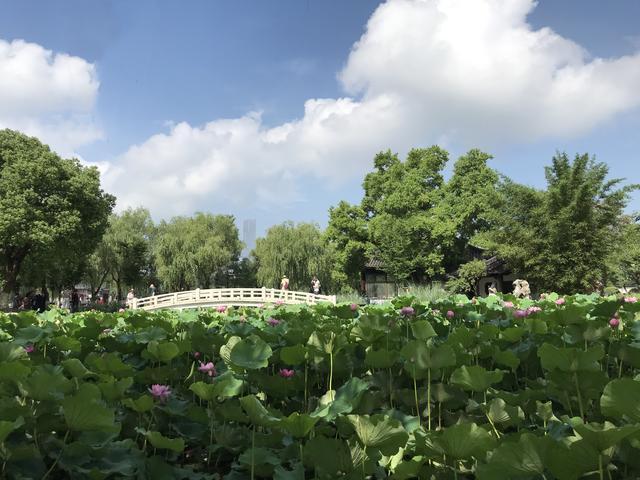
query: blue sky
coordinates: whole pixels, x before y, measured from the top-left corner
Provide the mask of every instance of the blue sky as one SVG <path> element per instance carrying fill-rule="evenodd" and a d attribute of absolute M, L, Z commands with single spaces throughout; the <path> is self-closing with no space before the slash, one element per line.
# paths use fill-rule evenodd
<path fill-rule="evenodd" d="M 436 5 L 453 5 L 457 2 L 397 1 L 378 9 L 379 2 L 359 0 L 200 1 L 180 2 L 142 1 L 57 1 L 1 0 L 0 39 L 21 53 L 14 41 L 23 40 L 43 49 L 28 55 L 48 57 L 49 69 L 55 70 L 55 55 L 78 57 L 72 69 L 64 68 L 46 81 L 47 98 L 61 98 L 47 109 L 27 105 L 2 112 L 2 97 L 33 98 L 33 91 L 20 92 L 20 82 L 7 86 L 0 81 L 0 126 L 37 133 L 63 154 L 75 154 L 103 169 L 105 185 L 119 196 L 121 206 L 145 204 L 157 219 L 200 210 L 258 219 L 258 231 L 288 219 L 326 223 L 328 207 L 342 199 L 357 202 L 361 194 L 360 184 L 376 151 L 383 147 L 404 153 L 411 147 L 440 143 L 451 152 L 452 159 L 475 145 L 494 154 L 493 166 L 513 179 L 537 186 L 544 185 L 543 168 L 556 150 L 592 153 L 611 166 L 612 175 L 640 183 L 637 153 L 640 149 L 640 92 L 636 92 L 640 74 L 640 1 L 546 0 L 532 8 L 530 0 L 486 1 L 486 9 L 465 14 L 488 24 L 458 45 L 456 38 L 467 34 L 464 14 L 446 11 L 451 20 L 439 16 Z M 441 27 L 443 32 L 462 29 L 447 41 L 455 60 L 428 49 Z M 563 67 L 575 64 L 569 84 L 556 82 Z M 560 106 L 550 113 L 536 105 L 535 95 Z M 555 92 L 578 92 L 563 104 Z M 463 78 L 470 73 L 481 78 L 479 87 Z M 521 70 L 530 78 L 542 71 L 540 82 L 513 74 Z M 640 209 L 640 197 L 635 195 L 630 208 Z M 610 64 L 593 68 L 597 57 Z M 546 27 L 556 34 L 536 35 Z M 44 75 L 41 68 L 33 70 L 33 76 Z"/>

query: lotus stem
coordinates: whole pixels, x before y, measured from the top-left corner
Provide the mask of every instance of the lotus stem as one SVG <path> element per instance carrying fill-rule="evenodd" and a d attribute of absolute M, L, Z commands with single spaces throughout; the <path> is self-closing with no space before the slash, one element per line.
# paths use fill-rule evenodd
<path fill-rule="evenodd" d="M 427 384 L 427 407 L 428 427 L 429 432 L 431 429 L 431 368 L 428 369 Z"/>
<path fill-rule="evenodd" d="M 585 418 L 583 406 L 582 399 L 579 387 L 579 381 L 577 375 L 578 374 L 574 372 L 574 381 L 576 389 L 578 402 L 579 406 L 580 416 L 584 422 Z"/>
<path fill-rule="evenodd" d="M 54 469 L 58 463 L 61 457 L 63 452 L 66 445 L 67 440 L 69 436 L 70 431 L 68 429 L 63 439 L 63 444 L 59 453 L 54 462 L 51 466 L 43 476 L 41 480 L 45 480 Z"/>
<path fill-rule="evenodd" d="M 416 376 L 415 369 L 415 364 L 413 367 L 413 377 L 414 397 L 415 401 L 416 411 L 419 421 L 420 424 L 421 422 L 421 418 L 418 399 L 417 388 Z"/>

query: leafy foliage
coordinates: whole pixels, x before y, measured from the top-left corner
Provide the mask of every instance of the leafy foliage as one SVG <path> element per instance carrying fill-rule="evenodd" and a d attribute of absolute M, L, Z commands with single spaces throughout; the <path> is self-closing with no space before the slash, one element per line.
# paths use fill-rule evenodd
<path fill-rule="evenodd" d="M 640 445 L 639 371 L 640 302 L 578 294 L 556 305 L 556 294 L 537 302 L 492 296 L 473 303 L 461 296 L 444 298 L 429 304 L 414 303 L 407 296 L 387 305 L 352 309 L 348 306 L 236 308 L 225 311 L 86 313 L 72 315 L 20 313 L 0 316 L 0 457 L 6 478 L 295 478 L 385 478 L 574 479 L 592 477 L 637 478 L 640 466 L 636 459 Z M 620 323 L 611 327 L 608 320 L 615 314 Z M 526 316 L 514 314 L 534 306 Z"/>

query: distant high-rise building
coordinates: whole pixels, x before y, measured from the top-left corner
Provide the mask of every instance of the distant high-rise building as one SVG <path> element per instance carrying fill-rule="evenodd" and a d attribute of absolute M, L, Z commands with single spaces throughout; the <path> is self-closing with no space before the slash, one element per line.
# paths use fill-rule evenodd
<path fill-rule="evenodd" d="M 245 246 L 242 252 L 242 257 L 249 257 L 251 250 L 255 249 L 256 237 L 256 219 L 247 219 L 243 221 L 242 240 Z"/>

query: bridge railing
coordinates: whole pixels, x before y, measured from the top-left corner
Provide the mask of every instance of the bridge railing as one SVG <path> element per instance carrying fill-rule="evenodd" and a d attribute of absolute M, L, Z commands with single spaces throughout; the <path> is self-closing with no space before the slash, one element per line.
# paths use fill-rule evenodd
<path fill-rule="evenodd" d="M 164 294 L 134 299 L 128 302 L 129 308 L 151 310 L 166 308 L 191 308 L 201 306 L 227 305 L 232 306 L 255 306 L 265 303 L 274 303 L 280 301 L 286 304 L 314 304 L 322 302 L 336 303 L 336 297 L 332 296 L 285 290 L 261 288 L 224 288 L 220 289 L 198 289 Z"/>

